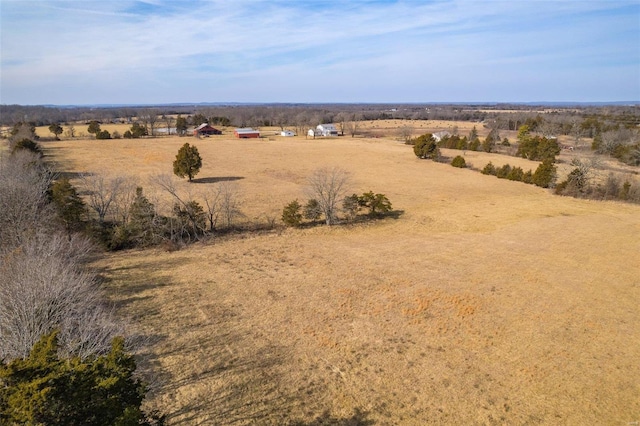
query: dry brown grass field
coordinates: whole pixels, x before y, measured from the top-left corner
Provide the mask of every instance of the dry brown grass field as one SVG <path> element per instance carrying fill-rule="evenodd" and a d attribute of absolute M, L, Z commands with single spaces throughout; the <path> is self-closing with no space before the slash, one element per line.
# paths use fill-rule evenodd
<path fill-rule="evenodd" d="M 295 198 L 304 201 L 305 178 L 316 168 L 338 166 L 352 173 L 352 192 L 374 191 L 386 194 L 401 216 L 367 224 L 291 229 L 223 237 L 172 252 L 156 249 L 115 252 L 96 262 L 109 293 L 122 315 L 129 317 L 147 343 L 139 351 L 139 364 L 152 382 L 148 405 L 167 413 L 170 425 L 249 424 L 367 424 L 386 425 L 461 424 L 580 424 L 627 425 L 640 419 L 640 206 L 621 203 L 580 200 L 552 195 L 548 190 L 416 158 L 410 148 L 391 138 L 350 138 L 316 139 L 271 137 L 258 140 L 238 140 L 226 135 L 197 140 L 191 137 L 104 141 L 80 140 L 43 143 L 47 154 L 65 171 L 134 175 L 150 194 L 149 175 L 169 173 L 178 148 L 186 142 L 197 145 L 204 163 L 195 183 L 180 186 L 194 194 L 231 179 L 243 195 L 243 211 L 250 220 L 280 216 L 284 205 Z M 466 153 L 467 160 L 480 168 L 490 160 L 499 165 L 504 160 L 494 154 Z M 503 156 L 511 165 L 521 161 Z"/>

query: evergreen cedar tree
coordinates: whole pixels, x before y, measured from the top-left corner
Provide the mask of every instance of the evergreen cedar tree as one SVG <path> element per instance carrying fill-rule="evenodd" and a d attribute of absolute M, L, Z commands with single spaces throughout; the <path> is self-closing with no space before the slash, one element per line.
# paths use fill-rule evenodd
<path fill-rule="evenodd" d="M 390 202 L 387 197 L 383 194 L 377 193 L 375 194 L 371 191 L 363 194 L 357 198 L 359 206 L 369 209 L 369 215 L 375 215 L 385 213 L 392 211 L 392 206 Z"/>
<path fill-rule="evenodd" d="M 429 133 L 424 135 L 420 136 L 414 140 L 414 152 L 417 157 L 423 159 L 431 159 L 436 160 L 439 156 L 439 149 L 435 140 L 432 135 Z"/>
<path fill-rule="evenodd" d="M 50 132 L 54 134 L 57 140 L 59 140 L 59 135 L 62 134 L 63 130 L 63 128 L 57 123 L 53 123 L 55 124 L 51 124 L 48 128 Z"/>
<path fill-rule="evenodd" d="M 140 408 L 146 392 L 146 387 L 134 374 L 136 365 L 133 357 L 125 352 L 123 338 L 114 338 L 108 354 L 83 359 L 76 357 L 61 359 L 58 355 L 57 332 L 53 331 L 36 342 L 27 357 L 15 359 L 6 364 L 0 362 L 0 380 L 3 384 L 0 388 L 0 424 L 86 425 L 95 426 L 120 425 L 124 426 L 145 425 L 164 425 L 164 417 L 144 413 Z"/>
<path fill-rule="evenodd" d="M 70 182 L 68 178 L 65 177 L 53 183 L 51 190 L 51 198 L 53 203 L 56 207 L 59 216 L 65 225 L 66 229 L 70 231 L 75 227 L 79 226 L 86 211 L 85 205 L 82 199 L 78 194 L 76 189 Z"/>
<path fill-rule="evenodd" d="M 188 177 L 189 181 L 191 182 L 193 178 L 199 171 L 202 165 L 202 160 L 196 147 L 185 143 L 180 149 L 173 164 L 173 170 L 176 175 L 180 177 Z"/>
<path fill-rule="evenodd" d="M 101 131 L 100 124 L 96 121 L 91 121 L 88 127 L 87 131 L 92 134 L 96 134 Z"/>
<path fill-rule="evenodd" d="M 178 115 L 176 119 L 176 130 L 179 136 L 180 135 L 185 135 L 187 130 L 187 122 L 186 118 L 181 116 L 182 115 Z"/>
<path fill-rule="evenodd" d="M 17 142 L 16 142 L 12 150 L 12 154 L 20 150 L 27 150 L 32 152 L 36 154 L 41 157 L 43 153 L 38 143 L 28 138 L 25 138 Z"/>
<path fill-rule="evenodd" d="M 451 165 L 454 167 L 462 168 L 466 168 L 466 163 L 465 159 L 461 156 L 457 156 L 452 160 Z"/>
<path fill-rule="evenodd" d="M 302 220 L 302 215 L 301 211 L 302 207 L 298 200 L 296 199 L 285 206 L 283 210 L 282 217 L 282 221 L 288 226 L 299 226 Z"/>

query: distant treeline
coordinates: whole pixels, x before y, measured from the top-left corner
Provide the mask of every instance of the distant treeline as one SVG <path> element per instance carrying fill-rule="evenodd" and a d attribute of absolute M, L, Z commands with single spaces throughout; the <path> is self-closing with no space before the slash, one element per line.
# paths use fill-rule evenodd
<path fill-rule="evenodd" d="M 492 123 L 496 127 L 503 130 L 516 130 L 525 123 L 534 131 L 538 128 L 552 134 L 569 134 L 578 125 L 592 133 L 599 127 L 614 128 L 620 127 L 633 128 L 640 125 L 640 105 L 559 106 L 519 104 L 261 104 L 252 105 L 240 104 L 236 105 L 195 105 L 84 107 L 0 105 L 0 125 L 9 126 L 22 122 L 38 126 L 67 123 L 96 121 L 103 123 L 132 122 L 138 116 L 156 116 L 160 120 L 164 117 L 180 114 L 191 119 L 195 117 L 224 118 L 224 125 L 244 127 L 280 126 L 301 129 L 321 123 L 335 123 L 351 121 L 393 119 L 416 120 L 448 120 Z M 591 133 L 583 136 L 592 137 Z"/>

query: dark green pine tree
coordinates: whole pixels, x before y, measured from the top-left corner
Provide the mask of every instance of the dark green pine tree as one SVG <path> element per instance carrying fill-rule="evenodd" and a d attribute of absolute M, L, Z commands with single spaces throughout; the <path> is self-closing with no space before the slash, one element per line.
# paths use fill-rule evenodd
<path fill-rule="evenodd" d="M 202 166 L 202 160 L 199 154 L 198 150 L 195 146 L 191 146 L 186 142 L 180 149 L 173 164 L 173 170 L 176 175 L 180 177 L 188 177 L 189 181 L 191 182 L 193 178 L 199 171 Z"/>
<path fill-rule="evenodd" d="M 0 363 L 0 381 L 3 385 L 0 389 L 0 424 L 88 425 L 86 426 L 129 425 L 160 425 L 164 423 L 164 418 L 157 416 L 149 416 L 139 409 L 146 392 L 145 385 L 133 376 L 136 366 L 133 357 L 125 352 L 123 338 L 113 339 L 111 350 L 108 354 L 85 359 L 75 357 L 60 359 L 58 355 L 57 332 L 53 332 L 42 337 L 33 347 L 28 357 L 23 359 L 16 359 L 6 364 Z"/>

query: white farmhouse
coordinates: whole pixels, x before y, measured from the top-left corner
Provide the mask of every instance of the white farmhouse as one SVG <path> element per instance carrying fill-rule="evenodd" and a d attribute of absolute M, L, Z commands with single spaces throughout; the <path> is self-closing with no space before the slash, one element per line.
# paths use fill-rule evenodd
<path fill-rule="evenodd" d="M 432 135 L 436 142 L 440 142 L 443 138 L 452 136 L 451 135 L 451 133 L 447 131 L 442 131 L 434 133 Z"/>
<path fill-rule="evenodd" d="M 321 124 L 317 126 L 315 134 L 318 136 L 325 136 L 323 137 L 332 136 L 338 136 L 338 132 L 334 124 Z"/>

